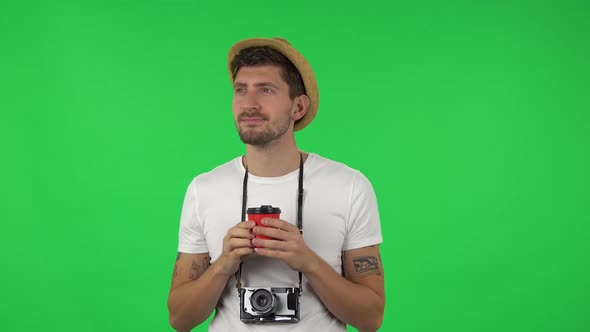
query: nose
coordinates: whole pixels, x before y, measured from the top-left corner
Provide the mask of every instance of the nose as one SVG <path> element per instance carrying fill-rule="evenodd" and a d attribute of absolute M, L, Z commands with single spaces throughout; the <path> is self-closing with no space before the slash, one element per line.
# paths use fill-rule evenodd
<path fill-rule="evenodd" d="M 239 97 L 239 102 L 240 106 L 244 111 L 259 110 L 260 106 L 256 93 L 252 92 L 248 92 L 243 95 Z"/>

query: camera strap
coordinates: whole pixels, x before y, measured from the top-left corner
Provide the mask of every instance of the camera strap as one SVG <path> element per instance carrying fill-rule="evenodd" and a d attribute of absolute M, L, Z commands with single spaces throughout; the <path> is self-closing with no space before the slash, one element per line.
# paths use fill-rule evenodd
<path fill-rule="evenodd" d="M 302 218 L 302 214 L 303 192 L 304 192 L 303 185 L 303 174 L 304 168 L 303 157 L 300 152 L 300 162 L 298 182 L 298 189 L 297 212 L 297 226 L 299 230 L 301 235 L 303 235 Z M 246 165 L 243 183 L 242 207 L 241 222 L 246 220 L 247 188 L 248 176 L 248 168 Z M 242 263 L 240 263 L 239 268 L 235 275 L 236 281 L 236 287 L 239 293 L 239 289 L 242 288 L 241 281 L 242 267 Z M 302 273 L 298 271 L 299 281 L 299 290 L 300 288 L 299 296 L 301 296 L 303 292 L 302 285 Z"/>

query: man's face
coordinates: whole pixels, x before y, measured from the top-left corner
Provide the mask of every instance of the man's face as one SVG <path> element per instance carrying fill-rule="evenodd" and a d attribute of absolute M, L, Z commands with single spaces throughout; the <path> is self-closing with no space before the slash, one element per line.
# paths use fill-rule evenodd
<path fill-rule="evenodd" d="M 296 108 L 295 101 L 289 97 L 289 86 L 281 77 L 281 68 L 273 65 L 261 65 L 240 68 L 235 78 L 232 108 L 239 136 L 244 143 L 256 146 L 264 146 L 281 137 L 292 128 L 292 115 Z"/>

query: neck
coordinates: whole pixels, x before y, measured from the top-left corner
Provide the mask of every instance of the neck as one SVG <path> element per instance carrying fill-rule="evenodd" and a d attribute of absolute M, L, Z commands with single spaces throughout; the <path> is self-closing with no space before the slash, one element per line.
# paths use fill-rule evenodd
<path fill-rule="evenodd" d="M 263 177 L 276 177 L 288 174 L 299 168 L 300 160 L 300 153 L 303 154 L 304 162 L 307 157 L 307 154 L 301 153 L 293 141 L 293 144 L 286 145 L 272 145 L 260 147 L 249 145 L 246 146 L 246 155 L 243 159 L 243 164 L 248 167 L 248 172 L 253 175 Z"/>

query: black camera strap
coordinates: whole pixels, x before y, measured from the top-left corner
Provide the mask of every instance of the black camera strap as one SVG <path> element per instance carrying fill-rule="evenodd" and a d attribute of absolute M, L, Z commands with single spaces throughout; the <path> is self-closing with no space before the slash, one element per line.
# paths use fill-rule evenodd
<path fill-rule="evenodd" d="M 302 218 L 302 214 L 303 192 L 304 192 L 303 185 L 303 174 L 304 168 L 303 157 L 300 152 L 300 162 L 298 182 L 298 189 L 297 212 L 297 226 L 299 230 L 301 235 L 303 235 Z M 243 182 L 243 191 L 241 222 L 246 220 L 247 188 L 248 176 L 248 168 L 246 165 L 245 172 Z M 238 290 L 242 288 L 241 281 L 242 267 L 242 263 L 240 263 L 239 268 L 235 275 L 236 281 L 237 281 L 236 286 Z M 299 290 L 300 288 L 299 297 L 303 293 L 302 286 L 302 273 L 298 271 L 299 279 Z"/>

